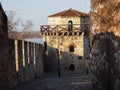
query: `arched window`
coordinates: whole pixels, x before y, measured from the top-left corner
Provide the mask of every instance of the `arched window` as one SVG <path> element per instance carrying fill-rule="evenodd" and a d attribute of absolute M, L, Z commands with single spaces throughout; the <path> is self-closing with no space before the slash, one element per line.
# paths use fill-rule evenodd
<path fill-rule="evenodd" d="M 75 65 L 73 64 L 72 63 L 69 67 L 70 72 L 71 71 L 75 71 Z"/>
<path fill-rule="evenodd" d="M 47 42 L 45 40 L 44 45 L 44 50 L 46 53 L 47 49 Z"/>
<path fill-rule="evenodd" d="M 70 46 L 69 48 L 69 52 L 74 52 L 74 46 Z"/>
<path fill-rule="evenodd" d="M 68 30 L 71 31 L 73 30 L 73 23 L 70 19 L 68 22 Z"/>

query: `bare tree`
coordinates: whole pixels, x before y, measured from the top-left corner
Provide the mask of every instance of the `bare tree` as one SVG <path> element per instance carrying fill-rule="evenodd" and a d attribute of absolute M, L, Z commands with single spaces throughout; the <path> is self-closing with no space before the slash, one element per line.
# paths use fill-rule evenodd
<path fill-rule="evenodd" d="M 33 26 L 34 25 L 32 21 L 29 20 L 27 21 L 26 22 L 23 26 L 23 31 L 31 31 Z"/>
<path fill-rule="evenodd" d="M 20 18 L 16 18 L 16 12 L 12 11 L 8 11 L 7 13 L 8 19 L 8 30 L 11 31 L 18 31 L 21 24 L 22 24 L 22 20 Z"/>
<path fill-rule="evenodd" d="M 21 30 L 26 31 L 26 30 L 29 31 L 30 30 L 31 32 L 33 25 L 34 25 L 32 21 L 29 20 L 24 23 L 23 22 L 21 19 L 16 17 L 16 12 L 12 11 L 8 11 L 7 13 L 8 19 L 8 30 L 11 31 L 23 31 Z"/>

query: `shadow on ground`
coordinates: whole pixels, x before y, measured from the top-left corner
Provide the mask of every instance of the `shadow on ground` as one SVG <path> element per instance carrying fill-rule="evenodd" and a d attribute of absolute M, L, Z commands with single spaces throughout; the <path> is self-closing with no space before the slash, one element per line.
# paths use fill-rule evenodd
<path fill-rule="evenodd" d="M 90 90 L 92 88 L 90 75 L 84 75 L 80 73 L 76 73 L 70 72 L 69 73 L 65 73 L 60 77 L 57 76 L 57 73 L 45 73 L 44 77 L 42 78 L 36 78 L 28 82 L 26 82 L 20 85 L 16 86 L 15 90 Z"/>

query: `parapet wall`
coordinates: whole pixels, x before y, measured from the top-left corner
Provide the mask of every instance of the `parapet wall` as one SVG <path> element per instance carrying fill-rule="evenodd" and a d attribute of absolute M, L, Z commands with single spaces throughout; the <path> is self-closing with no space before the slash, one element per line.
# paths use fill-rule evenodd
<path fill-rule="evenodd" d="M 42 56 L 43 50 L 43 46 L 41 44 L 29 42 L 23 40 L 9 39 L 8 36 L 7 18 L 7 17 L 0 3 L 0 90 L 14 90 L 12 89 L 16 86 L 15 85 L 22 83 L 31 79 L 35 77 L 41 77 L 43 73 L 43 54 Z"/>
<path fill-rule="evenodd" d="M 10 39 L 6 40 L 7 41 L 7 45 L 5 46 L 4 44 L 1 48 L 5 49 L 1 52 L 0 56 L 1 60 L 1 61 L 3 65 L 0 65 L 0 81 L 1 79 L 0 88 L 2 90 L 6 90 L 15 87 L 15 85 L 22 83 L 26 81 L 30 80 L 35 77 L 41 77 L 43 74 L 43 55 L 42 57 L 43 46 L 40 44 L 29 42 L 21 40 L 17 40 Z M 0 41 L 0 43 L 2 43 L 5 41 Z"/>

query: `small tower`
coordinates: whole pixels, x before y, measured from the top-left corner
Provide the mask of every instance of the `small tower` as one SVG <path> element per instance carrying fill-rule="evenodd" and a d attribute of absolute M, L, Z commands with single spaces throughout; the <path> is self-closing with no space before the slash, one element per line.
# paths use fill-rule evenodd
<path fill-rule="evenodd" d="M 85 37 L 84 39 L 85 33 L 86 32 L 88 32 L 89 16 L 89 14 L 84 13 L 70 8 L 70 9 L 62 11 L 52 15 L 48 16 L 48 25 L 42 25 L 41 28 L 41 32 L 45 41 L 45 48 L 46 47 L 45 52 L 46 56 L 44 62 L 45 60 L 45 70 L 56 71 L 66 72 L 73 71 L 79 71 L 83 70 L 85 61 L 85 48 L 87 47 L 84 47 L 85 41 Z M 47 45 L 47 48 L 46 46 Z"/>

